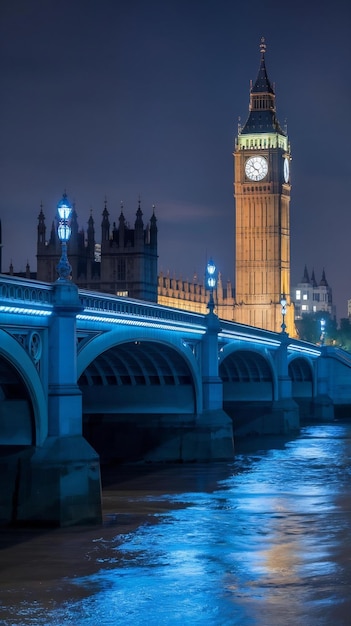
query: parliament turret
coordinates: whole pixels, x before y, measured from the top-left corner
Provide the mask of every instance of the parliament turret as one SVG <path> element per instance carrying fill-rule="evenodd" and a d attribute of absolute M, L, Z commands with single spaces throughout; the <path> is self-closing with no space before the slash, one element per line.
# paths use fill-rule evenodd
<path fill-rule="evenodd" d="M 100 244 L 95 241 L 95 232 L 93 214 L 89 216 L 87 231 L 79 228 L 77 211 L 74 206 L 71 224 L 71 237 L 68 243 L 68 255 L 72 270 L 72 279 L 79 287 L 153 302 L 157 302 L 157 230 L 154 209 L 149 223 L 144 228 L 143 215 L 139 199 L 134 228 L 129 227 L 124 215 L 122 205 L 117 227 L 114 221 L 111 233 L 109 213 L 105 199 L 102 215 Z M 57 233 L 58 219 L 56 215 L 51 228 L 50 239 L 46 240 L 45 216 L 42 204 L 38 218 L 37 259 L 37 279 L 47 282 L 54 282 L 58 277 L 56 268 L 61 254 L 61 247 Z"/>

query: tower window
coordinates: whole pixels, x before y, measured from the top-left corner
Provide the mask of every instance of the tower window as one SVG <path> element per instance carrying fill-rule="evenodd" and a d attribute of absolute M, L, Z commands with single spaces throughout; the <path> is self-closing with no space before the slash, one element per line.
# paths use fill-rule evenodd
<path fill-rule="evenodd" d="M 126 279 L 126 266 L 125 259 L 118 259 L 117 262 L 117 280 L 120 281 L 125 281 Z"/>

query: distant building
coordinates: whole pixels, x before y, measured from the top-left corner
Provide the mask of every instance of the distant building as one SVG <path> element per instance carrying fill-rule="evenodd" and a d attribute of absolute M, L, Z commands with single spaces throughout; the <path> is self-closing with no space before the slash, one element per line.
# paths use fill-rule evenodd
<path fill-rule="evenodd" d="M 157 227 L 154 210 L 148 224 L 144 227 L 143 216 L 139 202 L 134 227 L 130 227 L 125 218 L 122 205 L 118 221 L 111 224 L 106 200 L 102 214 L 101 231 L 101 243 L 96 241 L 94 221 L 92 215 L 89 217 L 87 231 L 79 230 L 76 210 L 73 208 L 71 223 L 71 236 L 67 246 L 69 262 L 72 267 L 72 279 L 80 288 L 104 292 L 157 303 Z M 37 280 L 53 283 L 57 278 L 57 264 L 61 254 L 61 246 L 57 233 L 58 217 L 53 221 L 49 238 L 47 239 L 44 213 L 42 205 L 38 218 L 37 255 Z"/>
<path fill-rule="evenodd" d="M 332 318 L 336 317 L 336 309 L 332 301 L 332 290 L 327 281 L 324 268 L 322 273 L 322 277 L 319 283 L 317 283 L 314 270 L 313 270 L 310 278 L 306 265 L 301 282 L 294 287 L 292 287 L 291 296 L 295 306 L 295 320 L 302 319 L 303 314 L 308 314 L 322 312 L 328 312 Z"/>

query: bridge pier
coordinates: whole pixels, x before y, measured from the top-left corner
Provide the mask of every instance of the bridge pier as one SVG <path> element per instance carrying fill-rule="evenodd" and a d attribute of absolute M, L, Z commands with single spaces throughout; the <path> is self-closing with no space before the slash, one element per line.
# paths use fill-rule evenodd
<path fill-rule="evenodd" d="M 285 398 L 273 402 L 271 421 L 272 434 L 288 434 L 296 432 L 300 429 L 299 410 L 297 403 L 291 399 Z"/>
<path fill-rule="evenodd" d="M 206 462 L 230 460 L 234 458 L 234 453 L 232 433 L 232 424 L 230 419 L 224 411 L 211 411 L 196 415 L 162 415 L 154 416 L 148 424 L 148 435 L 154 438 L 154 445 L 143 455 L 143 460 L 147 462 Z"/>
<path fill-rule="evenodd" d="M 83 523 L 99 523 L 101 519 L 101 488 L 99 456 L 82 436 L 82 399 L 80 390 L 77 384 L 76 327 L 76 315 L 82 308 L 79 300 L 77 287 L 69 281 L 59 279 L 54 285 L 54 306 L 49 329 L 49 357 L 48 436 L 42 447 L 37 448 L 31 460 L 31 486 L 29 498 L 19 507 L 17 521 L 31 522 L 36 524 L 65 526 Z"/>
<path fill-rule="evenodd" d="M 195 412 L 183 413 L 148 413 L 146 420 L 144 415 L 134 414 L 116 416 L 105 414 L 90 417 L 85 426 L 87 438 L 92 441 L 97 438 L 97 449 L 101 451 L 102 462 L 120 462 L 129 459 L 125 456 L 130 450 L 135 454 L 128 458 L 135 461 L 158 462 L 205 462 L 231 460 L 234 456 L 233 429 L 232 420 L 223 409 L 223 383 L 218 374 L 218 335 L 220 328 L 218 317 L 211 312 L 205 319 L 207 330 L 201 344 L 201 359 L 202 402 L 196 407 Z M 123 439 L 116 442 L 114 432 L 117 425 L 123 433 Z M 100 439 L 102 425 L 106 429 L 104 437 Z"/>
<path fill-rule="evenodd" d="M 288 353 L 289 335 L 283 330 L 280 334 L 281 343 L 276 355 L 276 362 L 278 378 L 278 398 L 275 398 L 272 408 L 272 427 L 275 434 L 287 434 L 298 431 L 300 427 L 299 408 L 297 404 L 292 398 L 292 382 L 288 370 Z"/>
<path fill-rule="evenodd" d="M 18 509 L 16 523 L 30 523 L 34 525 L 53 526 L 66 526 L 90 523 L 100 523 L 102 518 L 101 503 L 100 468 L 99 457 L 82 436 L 72 436 L 56 437 L 52 436 L 47 438 L 43 447 L 36 450 L 31 460 L 30 497 Z"/>
<path fill-rule="evenodd" d="M 330 376 L 327 359 L 327 346 L 321 346 L 321 355 L 317 363 L 317 394 L 313 401 L 313 415 L 316 419 L 329 421 L 334 418 L 334 405 L 329 393 L 329 376 Z"/>
<path fill-rule="evenodd" d="M 203 413 L 199 416 L 197 436 L 199 439 L 204 438 L 203 443 L 207 452 L 208 460 L 233 458 L 234 454 L 233 423 L 231 419 L 223 409 L 223 382 L 219 375 L 218 344 L 218 334 L 221 330 L 218 318 L 210 308 L 210 312 L 205 317 L 207 330 L 202 342 L 202 378 L 203 400 Z"/>

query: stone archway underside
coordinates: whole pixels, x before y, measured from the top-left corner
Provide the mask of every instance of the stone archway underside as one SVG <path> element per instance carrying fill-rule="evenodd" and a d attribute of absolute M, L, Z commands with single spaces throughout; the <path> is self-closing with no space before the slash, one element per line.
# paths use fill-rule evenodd
<path fill-rule="evenodd" d="M 223 408 L 233 421 L 234 437 L 260 430 L 266 418 L 270 414 L 274 396 L 273 374 L 269 362 L 259 353 L 247 350 L 239 350 L 233 352 L 226 357 L 220 365 L 219 374 L 223 382 Z"/>
<path fill-rule="evenodd" d="M 149 450 L 158 446 L 165 438 L 174 436 L 180 425 L 194 420 L 196 412 L 196 403 L 194 383 L 189 367 L 184 357 L 173 348 L 160 343 L 149 341 L 135 341 L 116 345 L 99 355 L 86 369 L 78 381 L 83 397 L 83 434 L 100 455 L 102 462 L 142 458 Z"/>
<path fill-rule="evenodd" d="M 104 412 L 111 413 L 157 413 L 172 412 L 195 413 L 195 407 L 194 386 L 189 368 L 185 360 L 177 351 L 162 344 L 145 341 L 120 344 L 99 355 L 88 367 L 84 372 L 78 382 L 83 394 L 83 412 L 88 413 Z"/>
<path fill-rule="evenodd" d="M 223 391 L 224 401 L 236 402 L 241 401 L 251 402 L 256 401 L 273 401 L 273 381 L 271 368 L 267 360 L 261 355 L 255 352 L 251 352 L 246 350 L 240 350 L 232 353 L 226 357 L 220 365 L 219 374 L 223 382 Z"/>
<path fill-rule="evenodd" d="M 290 361 L 288 370 L 292 383 L 292 396 L 299 406 L 300 416 L 302 418 L 310 417 L 312 408 L 311 404 L 313 400 L 313 379 L 311 367 L 306 359 L 300 358 L 296 358 Z"/>
<path fill-rule="evenodd" d="M 35 433 L 33 413 L 33 409 L 29 394 L 25 384 L 17 370 L 4 358 L 0 358 L 0 445 L 13 446 L 32 446 L 35 442 Z"/>

